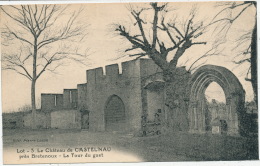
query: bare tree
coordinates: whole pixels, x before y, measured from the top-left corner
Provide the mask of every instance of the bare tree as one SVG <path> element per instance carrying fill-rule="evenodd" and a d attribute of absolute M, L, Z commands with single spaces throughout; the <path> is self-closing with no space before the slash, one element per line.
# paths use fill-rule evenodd
<path fill-rule="evenodd" d="M 158 3 L 151 3 L 151 8 L 143 8 L 136 10 L 131 7 L 130 10 L 131 14 L 136 22 L 134 25 L 137 25 L 140 31 L 140 34 L 131 34 L 123 25 L 118 25 L 116 29 L 119 33 L 122 36 L 126 39 L 132 44 L 132 48 L 127 49 L 126 52 L 131 51 L 138 49 L 141 51 L 135 54 L 131 54 L 130 56 L 135 56 L 138 58 L 142 57 L 147 56 L 153 60 L 165 73 L 170 74 L 174 74 L 179 58 L 183 55 L 186 50 L 192 46 L 206 44 L 206 42 L 196 41 L 195 39 L 199 38 L 203 33 L 204 27 L 202 22 L 198 23 L 194 23 L 195 11 L 192 11 L 188 20 L 184 26 L 178 27 L 174 22 L 174 20 L 170 22 L 166 22 L 163 14 L 159 20 L 159 13 L 168 13 L 167 5 L 168 6 L 167 2 L 166 4 L 158 5 Z M 154 13 L 152 23 L 152 36 L 150 41 L 148 38 L 148 32 L 145 33 L 144 24 L 148 24 L 141 17 L 142 13 L 147 10 L 153 10 Z M 157 31 L 162 31 L 167 35 L 171 42 L 171 44 L 167 47 L 165 43 L 160 38 Z M 172 54 L 174 54 L 173 58 L 169 61 L 166 59 Z"/>
<path fill-rule="evenodd" d="M 256 5 L 256 1 L 244 1 L 239 2 L 219 2 L 216 6 L 222 9 L 216 15 L 213 20 L 211 24 L 218 24 L 217 27 L 217 31 L 219 38 L 225 39 L 230 31 L 232 31 L 232 25 L 243 16 L 246 12 L 252 10 L 250 11 L 255 10 L 255 21 L 254 25 L 250 31 L 246 31 L 244 34 L 240 35 L 236 41 L 236 47 L 233 49 L 237 49 L 241 47 L 243 48 L 242 52 L 237 55 L 235 60 L 234 61 L 235 64 L 240 65 L 245 63 L 249 63 L 251 65 L 250 66 L 247 70 L 246 78 L 245 79 L 246 81 L 250 81 L 252 85 L 254 93 L 254 99 L 257 105 L 258 92 L 257 94 L 257 28 Z"/>
<path fill-rule="evenodd" d="M 164 77 L 166 84 L 169 84 L 167 91 L 166 101 L 165 105 L 169 107 L 171 113 L 173 112 L 173 108 L 171 108 L 172 102 L 173 104 L 177 97 L 178 101 L 178 95 L 174 95 L 174 90 L 179 88 L 174 86 L 172 82 L 177 79 L 176 70 L 178 61 L 190 47 L 195 47 L 195 49 L 197 45 L 204 45 L 207 43 L 204 41 L 200 41 L 199 38 L 204 34 L 206 26 L 204 26 L 202 21 L 196 21 L 195 17 L 196 15 L 196 8 L 192 8 L 188 17 L 188 19 L 183 22 L 178 22 L 176 18 L 171 17 L 171 19 L 166 18 L 166 14 L 173 10 L 169 6 L 167 3 L 150 3 L 150 6 L 146 8 L 144 7 L 140 8 L 134 7 L 130 5 L 129 8 L 132 17 L 134 21 L 132 27 L 137 26 L 139 32 L 135 33 L 135 34 L 128 29 L 122 25 L 116 25 L 115 31 L 132 45 L 132 47 L 125 50 L 127 53 L 131 51 L 134 53 L 128 55 L 132 57 L 140 58 L 145 56 L 150 58 L 162 69 Z M 145 20 L 145 12 L 154 12 L 150 21 Z M 205 57 L 211 55 L 205 54 L 199 60 Z M 191 67 L 195 66 L 193 63 Z M 214 51 L 210 53 L 212 55 Z M 186 109 L 182 109 L 183 111 Z"/>
<path fill-rule="evenodd" d="M 6 48 L 2 52 L 2 64 L 4 70 L 11 70 L 27 78 L 31 83 L 31 101 L 33 122 L 32 128 L 36 129 L 36 98 L 35 100 L 36 83 L 45 71 L 55 72 L 56 69 L 64 64 L 66 59 L 73 60 L 85 64 L 86 56 L 86 52 L 81 54 L 78 48 L 71 43 L 81 40 L 85 37 L 85 31 L 86 25 L 77 23 L 77 19 L 82 11 L 82 9 L 78 11 L 71 11 L 70 15 L 67 19 L 61 20 L 65 14 L 68 9 L 68 6 L 63 7 L 58 5 L 22 5 L 20 6 L 1 6 L 2 13 L 6 15 L 9 20 L 4 26 L 1 34 L 3 39 L 2 46 Z M 18 49 L 16 50 L 17 45 L 19 45 Z"/>

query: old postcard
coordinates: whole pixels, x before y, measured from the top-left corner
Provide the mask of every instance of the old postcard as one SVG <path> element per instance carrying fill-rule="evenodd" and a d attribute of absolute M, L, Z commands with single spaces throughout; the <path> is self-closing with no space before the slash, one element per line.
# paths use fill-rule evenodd
<path fill-rule="evenodd" d="M 0 5 L 2 89 L 3 164 L 70 163 L 123 162 L 212 161 L 259 160 L 258 137 L 257 43 L 256 1 L 221 2 L 171 2 L 125 3 L 105 3 L 6 5 Z"/>

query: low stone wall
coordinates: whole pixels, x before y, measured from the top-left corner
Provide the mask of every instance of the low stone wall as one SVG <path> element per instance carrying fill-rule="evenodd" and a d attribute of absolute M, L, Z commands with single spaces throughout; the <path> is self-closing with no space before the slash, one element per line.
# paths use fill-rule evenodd
<path fill-rule="evenodd" d="M 50 124 L 49 126 L 48 113 L 38 112 L 36 114 L 36 127 L 39 128 L 49 128 Z M 23 117 L 24 127 L 27 128 L 31 128 L 32 124 L 32 114 L 30 114 L 32 113 L 28 114 Z"/>
<path fill-rule="evenodd" d="M 51 128 L 66 129 L 76 129 L 81 127 L 81 125 L 80 112 L 77 110 L 61 110 L 57 111 L 51 112 Z"/>

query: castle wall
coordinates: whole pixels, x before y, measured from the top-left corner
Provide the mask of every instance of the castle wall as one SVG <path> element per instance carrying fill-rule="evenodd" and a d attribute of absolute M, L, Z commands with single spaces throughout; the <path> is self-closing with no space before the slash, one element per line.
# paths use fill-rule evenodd
<path fill-rule="evenodd" d="M 58 110 L 63 108 L 63 94 L 41 94 L 41 107 L 42 111 L 47 111 L 47 112 L 49 111 Z"/>
<path fill-rule="evenodd" d="M 79 111 L 75 110 L 61 110 L 57 111 L 51 112 L 51 128 L 68 129 L 75 129 L 80 128 L 80 116 Z"/>
<path fill-rule="evenodd" d="M 147 120 L 151 122 L 153 122 L 155 119 L 155 113 L 158 113 L 158 109 L 163 110 L 164 110 L 164 92 L 162 91 L 148 91 L 147 94 Z"/>
<path fill-rule="evenodd" d="M 162 71 L 158 65 L 156 65 L 152 59 L 140 59 L 140 68 L 141 76 L 143 79 L 144 80 L 148 77 L 157 73 L 158 75 L 158 73 L 162 73 Z"/>
<path fill-rule="evenodd" d="M 78 104 L 78 94 L 77 89 L 64 89 L 63 96 L 63 109 L 76 109 Z"/>
<path fill-rule="evenodd" d="M 103 75 L 103 71 L 102 68 L 98 68 L 87 71 L 87 97 L 86 103 L 88 108 L 90 112 L 90 130 L 97 131 L 104 131 L 105 129 L 104 111 L 107 103 L 110 96 L 115 95 L 121 98 L 123 102 L 125 107 L 126 121 L 126 131 L 132 131 L 139 130 L 141 126 L 142 105 L 141 94 L 140 66 L 140 61 L 136 60 L 122 63 L 122 74 L 119 74 L 119 69 L 117 64 L 106 66 L 106 75 Z"/>
<path fill-rule="evenodd" d="M 173 80 L 169 83 L 170 82 L 165 82 L 163 74 L 161 69 L 150 59 L 142 59 L 141 62 L 142 85 L 143 89 L 142 92 L 143 106 L 143 110 L 144 116 L 146 116 L 148 121 L 153 121 L 155 112 L 161 109 L 160 119 L 162 123 L 169 122 L 169 124 L 175 131 L 174 127 L 177 130 L 188 130 L 187 114 L 187 107 L 185 102 L 186 98 L 186 93 L 190 76 L 190 73 L 187 72 L 184 67 L 178 67 L 175 72 L 172 78 L 167 78 Z"/>
<path fill-rule="evenodd" d="M 151 92 L 150 90 L 146 89 L 146 85 L 150 83 L 153 83 L 158 80 L 162 81 L 161 74 L 162 76 L 162 71 L 159 67 L 159 66 L 155 64 L 153 60 L 149 59 L 140 59 L 140 63 L 141 63 L 140 67 L 141 75 L 142 80 L 141 78 L 142 95 L 141 93 L 142 99 L 142 103 L 143 115 L 146 116 L 148 121 L 153 121 L 154 117 L 154 113 L 159 109 L 164 109 L 164 94 L 162 93 Z M 154 102 L 157 102 L 157 104 L 154 104 Z M 159 90 L 162 91 L 163 91 L 163 89 Z M 159 107 L 161 108 L 156 108 Z"/>
<path fill-rule="evenodd" d="M 87 101 L 86 103 L 87 97 L 87 84 L 79 84 L 77 85 L 78 95 L 78 110 L 85 110 L 89 109 L 87 107 Z"/>
<path fill-rule="evenodd" d="M 42 94 L 42 110 L 54 111 L 51 115 L 52 127 L 61 128 L 69 128 L 77 126 L 75 118 L 83 116 L 82 112 L 87 111 L 89 118 L 89 129 L 93 131 L 106 131 L 106 123 L 110 122 L 114 124 L 113 119 L 118 119 L 125 124 L 125 129 L 120 131 L 131 132 L 141 130 L 141 116 L 147 116 L 149 121 L 153 121 L 155 112 L 160 110 L 162 119 L 165 122 L 176 131 L 189 131 L 188 111 L 189 103 L 191 108 L 196 107 L 196 101 L 189 101 L 190 91 L 190 86 L 191 74 L 186 71 L 185 67 L 177 67 L 173 74 L 166 78 L 164 76 L 161 69 L 150 59 L 139 59 L 122 63 L 122 72 L 120 75 L 118 64 L 109 65 L 105 67 L 105 75 L 102 68 L 96 68 L 87 71 L 87 84 L 78 84 L 77 89 L 64 89 L 64 94 Z M 116 102 L 110 102 L 112 96 L 116 96 L 120 104 Z M 204 124 L 205 119 L 201 118 L 196 119 L 200 124 Z M 222 109 L 223 117 L 226 111 Z M 238 125 L 236 120 L 233 125 Z M 107 106 L 108 103 L 114 103 L 111 105 Z M 120 110 L 120 115 L 116 110 Z M 115 113 L 114 117 L 110 116 Z M 79 112 L 75 113 L 76 109 Z"/>
<path fill-rule="evenodd" d="M 44 128 L 63 128 L 61 129 L 70 128 L 75 128 L 75 122 L 73 122 L 72 118 L 75 117 L 74 115 L 77 108 L 78 100 L 78 94 L 77 89 L 64 89 L 64 90 L 63 94 L 41 94 L 41 109 L 42 113 L 38 115 L 37 120 L 37 124 L 38 126 L 42 126 Z M 28 116 L 29 117 L 25 117 L 25 122 L 26 126 L 32 125 L 31 124 L 30 117 Z M 43 113 L 45 112 L 46 114 Z"/>
<path fill-rule="evenodd" d="M 49 115 L 48 117 L 49 113 L 39 112 L 36 113 L 36 118 L 37 120 L 35 121 L 37 129 L 38 128 L 49 128 L 50 126 L 50 119 Z M 24 127 L 29 128 L 32 126 L 32 122 L 33 118 L 32 119 L 32 114 L 30 114 L 32 113 L 28 114 L 23 117 Z"/>
<path fill-rule="evenodd" d="M 63 95 L 47 94 L 42 94 L 42 109 L 51 110 L 56 112 L 51 114 L 51 127 L 62 128 L 71 128 L 75 122 L 70 119 L 74 111 L 79 110 L 79 115 L 83 111 L 89 110 L 89 129 L 93 131 L 106 131 L 105 115 L 110 116 L 105 113 L 106 107 L 112 96 L 118 96 L 122 101 L 125 112 L 125 129 L 121 131 L 129 132 L 133 131 L 137 131 L 141 129 L 141 115 L 149 116 L 148 120 L 153 121 L 154 114 L 159 108 L 163 113 L 162 117 L 167 118 L 167 114 L 165 103 L 165 93 L 164 93 L 166 86 L 163 77 L 162 70 L 150 59 L 140 59 L 129 61 L 122 63 L 122 73 L 119 75 L 119 68 L 118 64 L 109 65 L 105 67 L 105 75 L 102 67 L 89 70 L 86 72 L 87 78 L 87 84 L 78 84 L 76 89 L 64 89 Z M 185 90 L 185 83 L 182 83 L 182 86 L 175 91 L 181 91 L 179 95 L 183 95 Z M 146 88 L 150 83 L 155 84 L 151 86 L 157 86 L 157 92 Z M 183 68 L 178 68 L 178 74 Z M 59 101 L 61 97 L 63 101 Z M 67 115 L 71 116 L 67 119 Z M 182 106 L 185 103 L 181 102 Z M 117 107 L 110 107 L 114 109 Z M 63 113 L 60 111 L 66 111 Z M 182 75 L 183 70 L 180 74 Z"/>
<path fill-rule="evenodd" d="M 159 94 L 153 95 L 148 96 L 147 92 L 148 91 L 144 89 L 147 78 L 148 78 L 154 75 L 154 79 L 160 78 L 162 81 L 162 70 L 150 59 L 140 59 L 122 63 L 122 74 L 119 74 L 119 69 L 117 64 L 106 66 L 106 75 L 103 74 L 103 69 L 101 68 L 92 69 L 87 71 L 87 91 L 86 104 L 90 112 L 90 129 L 96 131 L 105 131 L 105 113 L 104 111 L 107 103 L 110 96 L 115 95 L 121 98 L 124 104 L 126 113 L 126 123 L 129 131 L 135 131 L 140 130 L 141 126 L 141 116 L 147 113 L 148 109 L 153 112 L 160 109 L 164 112 L 164 93 L 159 91 Z M 151 102 L 155 100 L 159 102 L 159 107 L 155 106 L 156 105 Z M 151 121 L 154 115 L 149 114 Z M 151 97 L 149 107 L 147 102 Z M 160 91 L 164 91 L 163 87 Z"/>

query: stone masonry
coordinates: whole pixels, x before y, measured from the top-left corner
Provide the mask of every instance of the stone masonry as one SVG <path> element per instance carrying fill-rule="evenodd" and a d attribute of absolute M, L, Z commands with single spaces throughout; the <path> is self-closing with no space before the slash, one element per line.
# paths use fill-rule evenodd
<path fill-rule="evenodd" d="M 48 126 L 54 128 L 81 128 L 88 129 L 92 131 L 111 131 L 132 132 L 141 131 L 141 126 L 142 116 L 147 117 L 147 123 L 154 121 L 154 116 L 156 112 L 160 112 L 161 123 L 166 125 L 168 116 L 176 116 L 173 121 L 172 125 L 183 125 L 183 129 L 186 131 L 202 133 L 205 131 L 205 108 L 202 106 L 205 100 L 204 91 L 213 80 L 221 85 L 228 96 L 226 98 L 228 105 L 227 107 L 230 112 L 230 119 L 227 121 L 230 126 L 229 132 L 238 133 L 242 127 L 240 122 L 243 115 L 244 91 L 240 83 L 234 75 L 226 68 L 210 65 L 200 68 L 192 75 L 185 70 L 185 67 L 179 67 L 176 74 L 184 78 L 182 82 L 176 78 L 176 83 L 179 88 L 173 91 L 175 96 L 181 96 L 172 103 L 165 100 L 167 90 L 165 81 L 164 81 L 161 69 L 150 59 L 139 59 L 125 62 L 121 64 L 122 69 L 120 73 L 118 64 L 109 65 L 104 68 L 97 68 L 86 71 L 87 80 L 86 83 L 77 85 L 77 89 L 64 89 L 63 94 L 41 94 L 42 112 L 48 112 L 50 117 Z M 170 114 L 168 107 L 176 109 L 173 114 Z"/>

